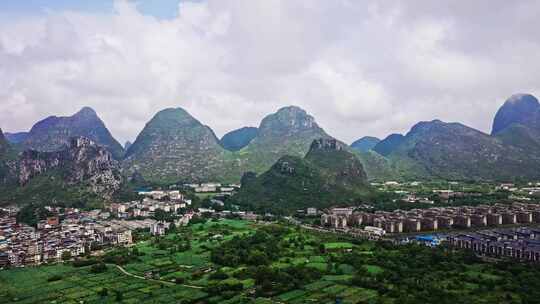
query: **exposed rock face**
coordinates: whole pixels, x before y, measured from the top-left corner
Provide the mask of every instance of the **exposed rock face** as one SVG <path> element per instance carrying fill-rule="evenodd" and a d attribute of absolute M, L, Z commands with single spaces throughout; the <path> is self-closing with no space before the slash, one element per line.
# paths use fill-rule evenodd
<path fill-rule="evenodd" d="M 124 152 L 122 146 L 113 138 L 109 131 L 93 109 L 85 107 L 72 116 L 66 117 L 61 117 L 51 116 L 35 124 L 25 138 L 21 143 L 23 148 L 46 152 L 57 151 L 61 150 L 68 146 L 70 138 L 80 136 L 88 138 L 110 151 L 116 159 L 122 159 Z"/>
<path fill-rule="evenodd" d="M 331 138 L 321 138 L 313 141 L 311 145 L 310 150 L 309 152 L 312 153 L 316 150 L 322 150 L 339 151 L 343 150 L 345 147 L 344 145 L 335 139 Z"/>
<path fill-rule="evenodd" d="M 372 150 L 381 140 L 378 138 L 369 136 L 365 136 L 356 141 L 351 144 L 351 148 L 362 152 L 366 152 Z"/>
<path fill-rule="evenodd" d="M 220 141 L 221 145 L 226 149 L 230 151 L 237 151 L 243 148 L 249 144 L 257 135 L 258 129 L 254 127 L 244 127 L 239 129 L 232 131 L 224 135 Z"/>
<path fill-rule="evenodd" d="M 13 183 L 16 183 L 17 161 L 16 162 L 17 155 L 15 151 L 8 141 L 5 137 L 1 129 L 0 130 L 0 186 Z"/>
<path fill-rule="evenodd" d="M 158 112 L 146 125 L 126 154 L 124 164 L 130 172 L 138 171 L 146 180 L 162 182 L 193 181 L 205 181 L 218 179 L 227 168 L 225 163 L 227 151 L 221 147 L 214 133 L 209 127 L 202 124 L 181 108 L 170 108 Z"/>
<path fill-rule="evenodd" d="M 122 178 L 119 171 L 119 165 L 110 152 L 87 138 L 81 137 L 71 138 L 68 148 L 61 151 L 49 152 L 40 152 L 32 150 L 28 150 L 22 153 L 19 162 L 19 182 L 21 186 L 25 186 L 31 179 L 39 175 L 54 171 L 61 174 L 67 185 L 86 185 L 91 192 L 107 197 L 111 197 L 113 193 L 119 189 L 122 182 Z"/>
<path fill-rule="evenodd" d="M 492 135 L 496 135 L 513 124 L 519 124 L 530 128 L 540 132 L 540 104 L 537 99 L 537 98 L 529 94 L 516 94 L 511 96 L 497 112 L 493 122 Z"/>
<path fill-rule="evenodd" d="M 0 128 L 0 158 L 1 158 L 6 155 L 9 151 L 10 149 L 10 145 L 4 134 Z"/>

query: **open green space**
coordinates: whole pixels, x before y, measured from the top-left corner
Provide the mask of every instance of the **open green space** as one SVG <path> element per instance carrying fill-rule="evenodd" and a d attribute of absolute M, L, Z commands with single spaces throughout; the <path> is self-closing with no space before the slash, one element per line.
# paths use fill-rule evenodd
<path fill-rule="evenodd" d="M 466 252 L 452 250 L 444 246 L 435 249 L 413 245 L 397 246 L 387 243 L 355 240 L 330 234 L 318 234 L 283 224 L 259 224 L 238 220 L 218 220 L 179 228 L 163 237 L 147 237 L 128 248 L 109 249 L 101 258 L 89 258 L 84 265 L 73 263 L 5 270 L 0 272 L 0 303 L 335 303 L 337 299 L 344 303 L 535 303 L 540 297 L 540 271 L 537 266 L 505 261 L 496 264 L 483 262 Z"/>

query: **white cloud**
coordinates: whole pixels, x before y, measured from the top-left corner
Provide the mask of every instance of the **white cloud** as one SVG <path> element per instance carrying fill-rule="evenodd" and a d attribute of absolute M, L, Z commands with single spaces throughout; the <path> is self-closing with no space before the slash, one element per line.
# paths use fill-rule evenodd
<path fill-rule="evenodd" d="M 44 15 L 31 15 L 0 20 L 0 128 L 11 131 L 29 129 L 34 122 L 49 115 L 70 115 L 84 105 L 94 106 L 118 140 L 133 139 L 155 112 L 165 107 L 178 106 L 184 107 L 219 134 L 246 125 L 257 125 L 264 115 L 288 104 L 300 105 L 315 116 L 328 133 L 348 142 L 364 135 L 384 136 L 393 132 L 406 132 L 416 121 L 437 118 L 452 121 L 459 121 L 488 132 L 494 112 L 505 98 L 517 92 L 540 93 L 540 40 L 537 35 L 539 4 L 533 1 L 523 1 L 517 4 L 506 1 L 477 1 L 473 3 L 418 1 L 385 2 L 369 1 L 278 0 L 274 1 L 211 0 L 180 3 L 178 18 L 163 20 L 141 14 L 131 2 L 117 1 L 114 14 L 52 11 Z"/>

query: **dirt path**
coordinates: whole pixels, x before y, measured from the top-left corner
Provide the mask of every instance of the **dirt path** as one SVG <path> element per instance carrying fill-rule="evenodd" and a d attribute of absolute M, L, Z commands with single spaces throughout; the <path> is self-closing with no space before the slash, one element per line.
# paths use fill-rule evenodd
<path fill-rule="evenodd" d="M 161 280 L 153 279 L 148 278 L 130 273 L 127 271 L 122 267 L 118 265 L 115 265 L 117 269 L 121 271 L 125 275 L 139 279 L 165 284 L 171 286 L 177 285 L 177 284 L 170 282 Z M 203 287 L 199 286 L 190 285 L 184 284 L 179 284 L 179 285 L 190 288 L 199 289 L 203 289 Z"/>

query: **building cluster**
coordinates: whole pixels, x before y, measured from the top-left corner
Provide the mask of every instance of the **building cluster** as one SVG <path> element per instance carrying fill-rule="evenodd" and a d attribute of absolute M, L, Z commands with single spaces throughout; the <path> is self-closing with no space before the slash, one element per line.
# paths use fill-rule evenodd
<path fill-rule="evenodd" d="M 455 247 L 471 250 L 478 254 L 482 255 L 498 257 L 504 257 L 534 262 L 540 262 L 540 229 L 522 227 L 513 229 L 498 229 L 477 231 L 473 233 L 452 235 L 447 238 L 449 244 Z"/>
<path fill-rule="evenodd" d="M 382 228 L 388 233 L 414 232 L 425 231 L 435 231 L 441 229 L 481 227 L 518 224 L 540 223 L 540 205 L 520 203 L 513 203 L 512 205 L 496 204 L 492 206 L 484 205 L 473 207 L 446 207 L 423 209 L 415 209 L 407 211 L 396 210 L 392 212 L 378 211 L 373 213 L 356 211 L 352 208 L 334 208 L 329 210 L 321 216 L 321 225 L 339 229 L 363 226 L 372 226 Z"/>
<path fill-rule="evenodd" d="M 195 192 L 200 193 L 213 193 L 220 192 L 223 194 L 229 194 L 233 192 L 235 190 L 240 188 L 240 185 L 235 184 L 229 185 L 223 185 L 219 183 L 203 183 L 199 184 L 185 184 L 184 186 L 191 189 Z"/>
<path fill-rule="evenodd" d="M 141 218 L 153 217 L 156 211 L 160 210 L 166 213 L 172 213 L 176 214 L 180 209 L 184 209 L 191 205 L 191 200 L 185 199 L 184 195 L 178 191 L 152 191 L 142 192 L 142 191 L 138 194 L 145 197 L 140 201 L 134 201 L 122 203 L 114 203 L 109 206 L 109 210 L 115 217 L 127 219 L 128 218 Z"/>
<path fill-rule="evenodd" d="M 143 221 L 125 221 L 115 220 L 111 221 L 103 220 L 99 217 L 99 211 L 83 212 L 76 209 L 67 208 L 60 213 L 58 209 L 48 208 L 53 215 L 39 222 L 35 228 L 22 223 L 17 223 L 15 216 L 7 214 L 0 216 L 0 268 L 11 266 L 39 265 L 39 264 L 59 261 L 64 257 L 71 257 L 80 256 L 94 249 L 108 246 L 127 245 L 132 243 L 132 235 L 131 230 L 139 228 L 149 228 L 155 221 L 150 219 Z"/>
<path fill-rule="evenodd" d="M 173 223 L 175 227 L 187 226 L 191 220 L 196 214 L 196 213 L 191 212 L 182 215 L 174 220 L 172 223 L 170 222 L 161 221 L 157 222 L 157 221 L 150 226 L 150 233 L 155 236 L 158 236 L 165 235 L 167 230 L 171 229 L 171 223 L 172 225 Z"/>

